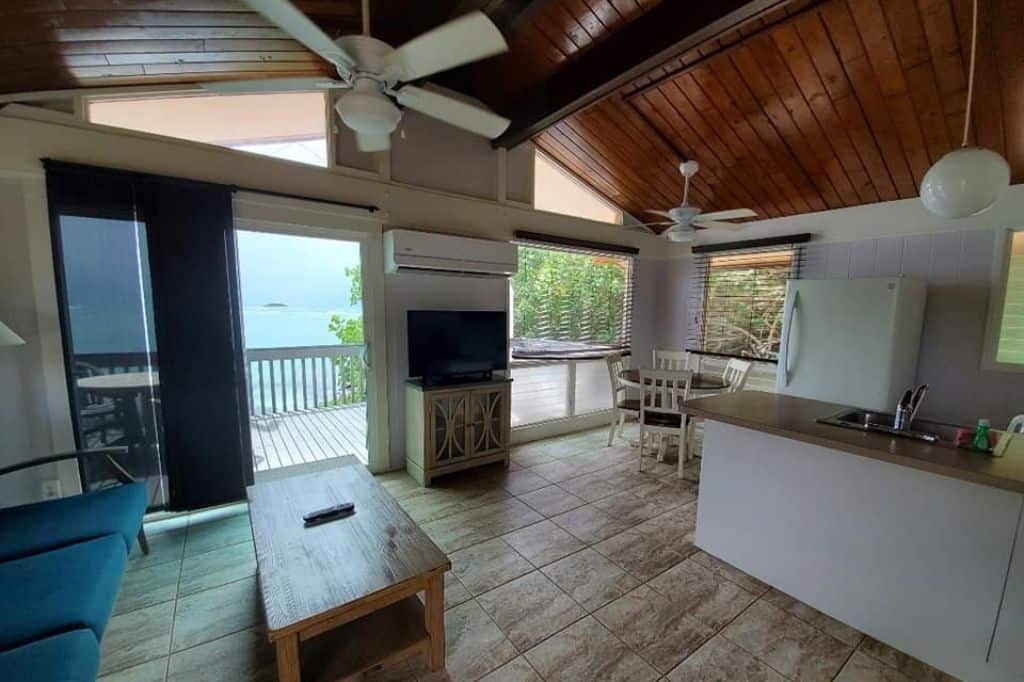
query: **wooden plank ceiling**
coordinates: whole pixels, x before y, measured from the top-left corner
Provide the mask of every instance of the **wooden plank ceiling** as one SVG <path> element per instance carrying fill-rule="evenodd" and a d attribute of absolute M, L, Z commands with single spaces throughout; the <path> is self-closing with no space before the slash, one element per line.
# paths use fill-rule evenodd
<path fill-rule="evenodd" d="M 702 167 L 691 186 L 691 201 L 707 211 L 747 207 L 768 218 L 917 196 L 920 182 L 933 161 L 960 144 L 965 104 L 971 16 L 971 0 L 828 0 L 824 2 L 794 2 L 665 63 L 601 101 L 559 122 L 533 138 L 539 147 L 622 208 L 640 218 L 646 209 L 666 209 L 682 201 L 682 180 L 676 167 L 681 159 L 696 159 Z M 971 142 L 1002 153 L 1010 162 L 1014 184 L 1024 181 L 1024 9 L 1023 0 L 982 0 Z"/>
<path fill-rule="evenodd" d="M 444 74 L 436 81 L 476 96 L 515 121 L 500 143 L 513 144 L 534 134 L 536 145 L 633 216 L 674 206 L 683 199 L 678 161 L 693 157 L 703 166 L 693 183 L 692 201 L 707 211 L 747 207 L 768 218 L 914 196 L 928 166 L 959 143 L 965 104 L 971 0 L 726 0 L 694 4 L 671 0 L 372 0 L 373 35 L 396 45 L 468 10 L 481 9 L 491 16 L 510 41 L 510 53 Z M 204 80 L 325 74 L 331 68 L 237 0 L 25 0 L 0 4 L 0 93 L 109 85 L 200 82 Z M 1002 153 L 1010 161 L 1014 183 L 1024 178 L 1024 0 L 980 0 L 982 11 L 972 141 Z M 331 36 L 360 32 L 360 0 L 293 0 Z M 717 36 L 702 30 L 729 15 L 729 30 Z"/>

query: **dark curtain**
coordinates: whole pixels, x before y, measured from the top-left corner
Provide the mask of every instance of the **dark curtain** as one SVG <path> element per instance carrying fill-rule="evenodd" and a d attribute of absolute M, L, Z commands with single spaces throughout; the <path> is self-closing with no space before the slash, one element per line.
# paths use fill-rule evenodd
<path fill-rule="evenodd" d="M 134 219 L 144 224 L 146 247 L 144 256 L 151 280 L 153 332 L 159 353 L 159 394 L 156 399 L 162 455 L 169 491 L 168 508 L 178 510 L 194 509 L 244 499 L 245 487 L 252 479 L 242 339 L 233 228 L 232 187 L 51 161 L 46 162 L 56 270 L 62 272 L 64 258 L 59 237 L 62 217 L 81 216 L 108 219 Z M 67 365 L 72 365 L 67 290 L 58 281 Z"/>

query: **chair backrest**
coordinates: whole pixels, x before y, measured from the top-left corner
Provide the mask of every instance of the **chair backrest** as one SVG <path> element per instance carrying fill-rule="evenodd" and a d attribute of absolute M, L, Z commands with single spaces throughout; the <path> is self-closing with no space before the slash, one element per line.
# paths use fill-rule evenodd
<path fill-rule="evenodd" d="M 687 351 L 681 350 L 655 349 L 652 354 L 653 356 L 653 368 L 660 370 L 682 370 L 691 369 L 689 365 L 690 361 L 690 355 Z"/>
<path fill-rule="evenodd" d="M 619 401 L 619 393 L 625 393 L 627 388 L 622 382 L 619 375 L 625 368 L 625 364 L 624 357 L 619 353 L 613 353 L 606 356 L 606 362 L 609 374 L 610 382 L 612 393 L 613 406 Z"/>
<path fill-rule="evenodd" d="M 1024 433 L 1024 414 L 1020 414 L 1011 419 L 1007 427 L 1006 431 L 1012 433 Z"/>
<path fill-rule="evenodd" d="M 751 362 L 733 358 L 729 360 L 723 373 L 723 380 L 728 383 L 727 392 L 737 392 L 742 390 L 745 384 L 752 366 Z"/>
<path fill-rule="evenodd" d="M 687 399 L 692 378 L 692 372 L 688 370 L 652 370 L 640 369 L 641 412 L 682 413 L 682 403 Z"/>

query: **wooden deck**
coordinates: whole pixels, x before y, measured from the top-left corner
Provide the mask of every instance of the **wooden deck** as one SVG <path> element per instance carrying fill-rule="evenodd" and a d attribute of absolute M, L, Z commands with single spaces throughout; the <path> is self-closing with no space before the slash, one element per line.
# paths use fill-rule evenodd
<path fill-rule="evenodd" d="M 354 455 L 363 462 L 367 463 L 366 432 L 366 404 L 359 404 L 342 407 L 326 408 L 289 412 L 251 418 L 251 436 L 255 471 L 266 471 L 282 467 L 320 461 L 349 454 Z"/>

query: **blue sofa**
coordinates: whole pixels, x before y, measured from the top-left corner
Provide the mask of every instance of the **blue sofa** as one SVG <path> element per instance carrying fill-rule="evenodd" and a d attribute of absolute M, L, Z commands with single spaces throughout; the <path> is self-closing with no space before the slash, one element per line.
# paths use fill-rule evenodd
<path fill-rule="evenodd" d="M 121 485 L 56 500 L 0 509 L 0 602 L 4 616 L 0 620 L 0 680 L 30 680 L 34 682 L 69 682 L 94 681 L 98 673 L 102 636 L 109 621 L 130 551 L 136 539 L 148 551 L 141 528 L 148 499 L 144 483 L 132 481 L 121 469 L 119 476 Z M 42 463 L 35 460 L 0 470 L 0 475 Z M 90 455 L 111 456 L 123 450 L 107 449 L 100 451 L 84 451 Z M 83 457 L 82 452 L 43 459 L 45 464 L 66 457 Z"/>

